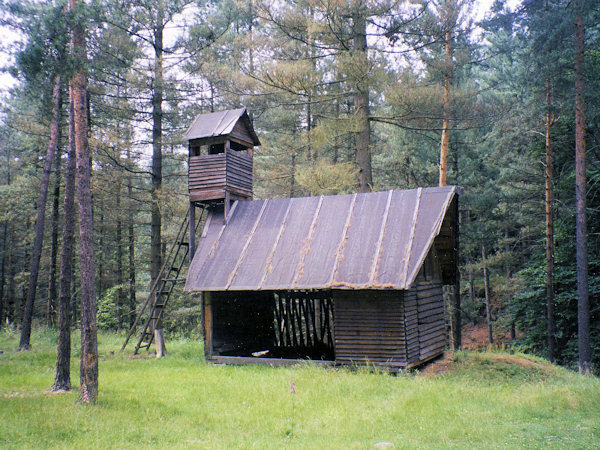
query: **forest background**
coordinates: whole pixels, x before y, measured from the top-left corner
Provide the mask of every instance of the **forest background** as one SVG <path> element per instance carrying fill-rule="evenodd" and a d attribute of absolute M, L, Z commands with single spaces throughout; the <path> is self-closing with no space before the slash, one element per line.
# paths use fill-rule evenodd
<path fill-rule="evenodd" d="M 512 334 L 514 345 L 567 366 L 577 366 L 582 288 L 588 291 L 591 360 L 595 368 L 599 362 L 599 240 L 600 58 L 599 7 L 597 1 L 531 0 L 510 8 L 497 1 L 482 20 L 473 22 L 471 1 L 317 0 L 278 1 L 240 0 L 209 1 L 105 0 L 88 2 L 66 13 L 64 1 L 0 2 L 2 24 L 18 33 L 21 40 L 2 50 L 13 56 L 9 69 L 17 83 L 1 97 L 0 116 L 0 327 L 18 327 L 27 320 L 29 302 L 34 323 L 57 327 L 59 267 L 64 222 L 63 197 L 68 180 L 69 106 L 66 82 L 82 69 L 88 77 L 87 106 L 93 204 L 94 269 L 98 327 L 127 330 L 187 210 L 187 150 L 181 137 L 197 113 L 247 106 L 263 145 L 254 152 L 255 199 L 434 186 L 441 183 L 440 154 L 447 150 L 445 182 L 463 186 L 460 209 L 461 320 L 488 325 L 490 332 Z M 578 283 L 576 169 L 581 162 L 576 160 L 576 95 L 585 101 L 583 145 L 587 176 L 584 181 L 586 281 Z M 177 291 L 164 324 L 170 333 L 198 334 L 201 309 L 193 297 Z M 68 295 L 73 325 L 78 326 L 81 299 L 80 256 L 75 251 Z M 87 57 L 84 62 L 69 54 L 70 28 L 76 22 L 85 32 Z M 584 51 L 580 50 L 575 30 L 578 17 L 582 23 Z M 48 207 L 41 208 L 40 186 L 47 185 Z M 49 142 L 56 141 L 56 156 L 49 166 Z M 41 258 L 37 270 L 32 263 L 37 252 Z M 40 220 L 48 225 L 39 231 Z"/>

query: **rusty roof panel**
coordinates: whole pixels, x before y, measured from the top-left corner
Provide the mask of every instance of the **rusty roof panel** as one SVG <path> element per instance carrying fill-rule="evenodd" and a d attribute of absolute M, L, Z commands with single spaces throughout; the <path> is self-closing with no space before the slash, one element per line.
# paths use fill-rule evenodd
<path fill-rule="evenodd" d="M 228 222 L 224 225 L 222 211 L 215 210 L 210 215 L 191 266 L 185 290 L 271 290 L 340 288 L 345 289 L 405 289 L 410 287 L 431 246 L 457 188 L 445 187 L 348 195 L 238 202 L 232 209 Z"/>
<path fill-rule="evenodd" d="M 406 285 L 411 285 L 417 274 L 421 264 L 439 231 L 446 211 L 449 204 L 450 198 L 442 192 L 436 191 L 429 191 L 423 190 L 421 197 L 421 201 L 422 207 L 418 208 L 417 223 L 414 232 L 412 248 L 408 255 L 408 269 L 406 273 L 406 278 L 402 281 Z"/>
<path fill-rule="evenodd" d="M 314 230 L 310 239 L 306 241 L 302 250 L 306 255 L 297 270 L 294 289 L 309 289 L 327 286 L 330 282 L 335 263 L 337 250 L 342 240 L 346 222 L 351 214 L 354 195 L 324 196 L 316 221 Z M 319 266 L 319 270 L 313 269 Z"/>
<path fill-rule="evenodd" d="M 342 286 L 345 282 L 351 285 L 364 286 L 369 285 L 371 274 L 371 268 L 376 257 L 382 227 L 386 218 L 386 207 L 392 191 L 387 192 L 380 192 L 368 195 L 361 194 L 357 198 L 347 235 L 343 243 L 338 256 L 338 262 L 331 286 Z"/>
<path fill-rule="evenodd" d="M 266 206 L 257 227 L 261 232 L 255 232 L 250 241 L 244 258 L 238 268 L 232 279 L 229 289 L 234 290 L 258 290 L 267 267 L 269 258 L 280 231 L 282 222 L 290 204 L 286 199 L 275 199 L 266 201 Z"/>
<path fill-rule="evenodd" d="M 202 268 L 199 281 L 202 285 L 206 286 L 206 290 L 226 290 L 230 281 L 229 277 L 240 259 L 245 245 L 265 202 L 265 200 L 252 202 L 237 202 L 235 209 L 232 211 L 230 219 L 235 216 L 235 226 L 225 226 L 224 230 L 222 234 L 212 247 L 208 256 Z M 223 226 L 223 224 L 214 223 L 215 226 Z"/>
<path fill-rule="evenodd" d="M 390 207 L 386 226 L 381 241 L 381 248 L 380 252 L 374 273 L 372 284 L 383 288 L 396 286 L 398 282 L 398 275 L 404 270 L 412 226 L 417 197 L 417 190 L 412 190 L 408 191 L 394 191 L 392 195 Z"/>
<path fill-rule="evenodd" d="M 297 269 L 303 256 L 302 249 L 305 249 L 310 236 L 311 226 L 320 209 L 323 197 L 289 198 L 290 210 L 280 239 L 269 264 L 262 289 L 292 289 L 296 277 Z"/>

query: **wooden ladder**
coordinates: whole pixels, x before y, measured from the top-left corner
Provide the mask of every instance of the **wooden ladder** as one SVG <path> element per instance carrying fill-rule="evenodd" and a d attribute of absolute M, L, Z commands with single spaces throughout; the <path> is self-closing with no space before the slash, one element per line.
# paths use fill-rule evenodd
<path fill-rule="evenodd" d="M 163 264 L 158 276 L 152 286 L 149 294 L 136 317 L 135 322 L 129 330 L 125 341 L 121 349 L 123 352 L 141 319 L 145 321 L 134 351 L 136 356 L 141 348 L 149 349 L 154 339 L 154 330 L 161 320 L 165 309 L 181 273 L 185 266 L 190 249 L 188 234 L 190 223 L 190 209 L 188 209 L 177 235 Z M 195 225 L 194 232 L 200 223 L 204 210 L 203 210 Z"/>

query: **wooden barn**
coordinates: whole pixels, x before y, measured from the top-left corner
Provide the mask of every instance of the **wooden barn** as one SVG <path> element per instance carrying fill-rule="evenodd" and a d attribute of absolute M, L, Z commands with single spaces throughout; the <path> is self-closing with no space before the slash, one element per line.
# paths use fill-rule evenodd
<path fill-rule="evenodd" d="M 185 135 L 190 144 L 189 185 L 191 208 L 202 207 L 207 214 L 203 229 L 190 233 L 190 253 L 192 257 L 185 290 L 201 293 L 206 359 L 213 362 L 276 364 L 298 359 L 309 359 L 342 365 L 376 365 L 396 370 L 416 366 L 443 353 L 446 339 L 442 285 L 454 285 L 457 274 L 457 233 L 458 187 L 428 188 L 331 196 L 252 200 L 252 146 L 260 145 L 245 109 L 199 115 Z"/>

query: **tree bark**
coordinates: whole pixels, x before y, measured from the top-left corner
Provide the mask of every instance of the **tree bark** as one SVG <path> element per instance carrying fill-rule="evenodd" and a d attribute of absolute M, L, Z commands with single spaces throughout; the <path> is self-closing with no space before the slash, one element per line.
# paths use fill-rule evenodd
<path fill-rule="evenodd" d="M 587 232 L 586 201 L 586 160 L 585 137 L 585 111 L 584 88 L 584 27 L 582 15 L 578 14 L 575 21 L 575 42 L 576 48 L 575 71 L 575 170 L 576 184 L 575 188 L 576 208 L 576 250 L 577 272 L 578 316 L 578 332 L 579 372 L 584 373 L 589 373 L 591 369 L 590 321 L 588 281 Z"/>
<path fill-rule="evenodd" d="M 129 269 L 129 328 L 134 326 L 136 319 L 136 294 L 135 287 L 136 283 L 135 268 L 135 248 L 134 225 L 133 209 L 129 207 L 128 222 L 128 241 L 129 259 L 128 263 Z M 129 201 L 131 201 L 133 194 L 132 192 L 133 188 L 131 174 L 128 174 L 127 183 L 127 190 Z M 131 161 L 131 155 L 129 147 L 127 150 L 127 155 L 128 161 Z"/>
<path fill-rule="evenodd" d="M 9 291 L 7 290 L 5 294 L 7 264 L 9 260 L 8 249 L 7 245 L 9 233 L 9 222 L 6 220 L 3 227 L 3 238 L 2 236 L 3 244 L 2 257 L 0 271 L 0 330 L 3 326 L 6 319 L 10 318 L 10 312 L 8 306 Z M 7 172 L 6 185 L 10 187 L 11 181 L 11 150 L 10 146 L 7 146 L 7 164 L 6 162 Z"/>
<path fill-rule="evenodd" d="M 59 213 L 60 193 L 61 173 L 61 155 L 59 151 L 55 158 L 55 184 L 53 196 L 52 227 L 51 257 L 50 268 L 50 276 L 48 293 L 47 316 L 47 321 L 49 326 L 55 326 L 56 321 L 57 301 L 57 287 L 56 278 L 57 268 Z M 60 139 L 58 145 L 60 149 Z"/>
<path fill-rule="evenodd" d="M 162 0 L 159 3 L 154 31 L 154 51 L 155 51 L 152 108 L 153 129 L 152 134 L 153 149 L 152 164 L 152 188 L 151 195 L 152 199 L 151 216 L 151 284 L 154 284 L 159 274 L 162 265 L 161 244 L 161 214 L 159 206 L 159 193 L 162 183 L 162 118 L 163 114 L 162 110 L 163 96 L 163 45 L 164 11 Z"/>
<path fill-rule="evenodd" d="M 358 130 L 356 134 L 356 155 L 355 159 L 356 165 L 359 171 L 358 176 L 358 188 L 359 192 L 367 192 L 371 191 L 373 186 L 372 175 L 370 145 L 370 118 L 369 95 L 369 84 L 367 80 L 368 61 L 367 48 L 367 37 L 365 12 L 363 3 L 355 0 L 352 16 L 353 49 L 357 62 L 359 73 L 357 77 L 354 96 L 354 101 L 355 117 Z"/>
<path fill-rule="evenodd" d="M 102 298 L 105 289 L 104 286 L 104 219 L 104 203 L 101 196 L 97 203 L 96 209 L 97 215 L 99 211 L 99 252 L 96 253 L 96 257 L 98 265 L 98 276 L 96 284 L 98 293 L 97 294 L 97 298 Z"/>
<path fill-rule="evenodd" d="M 6 298 L 5 294 L 6 276 L 7 248 L 8 226 L 8 221 L 5 221 L 3 225 L 3 231 L 2 238 L 3 242 L 2 249 L 2 258 L 0 262 L 0 329 L 4 326 L 5 318 L 5 306 Z"/>
<path fill-rule="evenodd" d="M 81 353 L 79 402 L 96 404 L 98 397 L 98 364 L 96 310 L 93 235 L 91 181 L 91 168 L 88 141 L 87 91 L 87 78 L 84 69 L 80 67 L 71 80 L 70 90 L 74 108 L 75 138 L 77 169 L 77 190 L 79 221 L 79 233 L 81 288 Z M 73 52 L 80 66 L 86 62 L 86 41 L 82 27 L 79 23 L 74 25 L 71 31 Z M 70 10 L 77 8 L 78 0 L 70 0 Z"/>
<path fill-rule="evenodd" d="M 64 220 L 62 234 L 62 243 L 60 261 L 58 314 L 58 334 L 57 357 L 55 380 L 51 390 L 56 391 L 71 390 L 70 369 L 71 347 L 71 310 L 71 288 L 73 272 L 73 249 L 74 243 L 75 209 L 74 201 L 75 197 L 75 182 L 76 160 L 74 112 L 72 100 L 69 104 L 69 140 L 68 155 L 65 178 L 65 187 L 63 207 Z"/>
<path fill-rule="evenodd" d="M 31 326 L 33 315 L 34 303 L 36 292 L 43 241 L 46 203 L 49 181 L 53 158 L 60 138 L 61 83 L 60 75 L 56 75 L 53 91 L 53 105 L 50 129 L 50 138 L 45 159 L 37 210 L 36 228 L 30 270 L 29 287 L 24 312 L 19 347 L 19 351 L 30 350 L 30 344 Z"/>
<path fill-rule="evenodd" d="M 554 200 L 553 187 L 553 155 L 551 130 L 555 120 L 554 116 L 550 108 L 551 104 L 551 85 L 549 80 L 546 81 L 546 130 L 545 135 L 546 147 L 545 188 L 545 206 L 546 228 L 546 286 L 547 308 L 547 335 L 548 357 L 552 363 L 555 359 L 555 330 L 554 307 L 554 238 L 553 215 L 553 204 Z"/>
<path fill-rule="evenodd" d="M 125 306 L 123 286 L 123 254 L 122 231 L 121 206 L 121 183 L 118 179 L 116 189 L 117 189 L 116 198 L 116 211 L 117 219 L 116 226 L 117 252 L 116 257 L 117 261 L 117 302 L 118 324 L 118 329 L 121 330 L 124 326 L 124 316 Z"/>
<path fill-rule="evenodd" d="M 453 296 L 453 314 L 452 318 L 453 340 L 453 350 L 460 350 L 462 343 L 461 293 L 460 284 L 459 254 L 460 220 L 458 202 L 456 199 L 455 204 L 456 225 L 455 250 L 456 257 L 455 266 L 455 280 Z"/>
<path fill-rule="evenodd" d="M 451 109 L 450 100 L 450 86 L 452 78 L 452 38 L 450 26 L 450 20 L 448 17 L 446 26 L 448 27 L 445 34 L 445 48 L 446 58 L 444 78 L 443 114 L 442 132 L 440 152 L 439 182 L 439 186 L 446 186 L 447 182 L 448 161 L 448 154 L 450 127 L 450 113 Z"/>
<path fill-rule="evenodd" d="M 484 285 L 484 290 L 486 310 L 486 317 L 488 329 L 488 335 L 489 343 L 493 345 L 493 331 L 491 319 L 490 291 L 489 286 L 489 272 L 487 266 L 487 259 L 485 246 L 483 243 L 481 247 L 482 262 L 483 268 L 482 266 Z"/>

